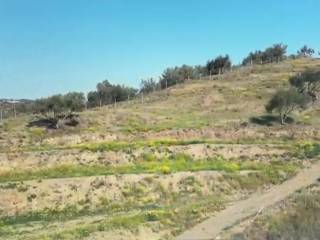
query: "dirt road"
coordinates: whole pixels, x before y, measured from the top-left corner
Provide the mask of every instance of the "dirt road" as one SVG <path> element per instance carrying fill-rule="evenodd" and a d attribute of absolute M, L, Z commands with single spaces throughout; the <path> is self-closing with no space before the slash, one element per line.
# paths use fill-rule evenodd
<path fill-rule="evenodd" d="M 320 176 L 320 163 L 316 163 L 310 167 L 299 172 L 296 176 L 280 185 L 273 187 L 266 192 L 253 194 L 247 199 L 237 202 L 218 213 L 214 216 L 199 224 L 177 237 L 177 240 L 209 240 L 218 239 L 221 232 L 225 229 L 248 217 L 252 216 L 260 212 L 264 209 L 282 200 L 283 200 L 296 191 L 302 188 L 310 185 L 317 181 Z"/>

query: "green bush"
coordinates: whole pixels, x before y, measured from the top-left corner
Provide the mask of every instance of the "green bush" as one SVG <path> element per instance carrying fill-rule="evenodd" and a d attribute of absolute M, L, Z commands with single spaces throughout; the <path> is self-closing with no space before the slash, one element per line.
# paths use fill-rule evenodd
<path fill-rule="evenodd" d="M 163 174 L 170 174 L 171 172 L 171 170 L 169 166 L 165 165 L 160 167 L 160 172 Z"/>
<path fill-rule="evenodd" d="M 318 143 L 307 142 L 303 142 L 303 143 L 296 145 L 296 155 L 301 158 L 307 158 L 309 159 L 318 157 L 320 154 L 320 144 Z"/>

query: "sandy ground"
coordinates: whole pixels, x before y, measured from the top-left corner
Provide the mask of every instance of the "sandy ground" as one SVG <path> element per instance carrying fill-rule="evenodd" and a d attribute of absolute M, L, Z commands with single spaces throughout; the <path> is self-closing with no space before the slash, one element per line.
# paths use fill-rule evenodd
<path fill-rule="evenodd" d="M 7 184 L 0 184 L 0 212 L 4 215 L 12 215 L 29 211 L 41 210 L 45 208 L 53 208 L 62 209 L 68 206 L 86 202 L 90 203 L 90 208 L 98 207 L 101 202 L 105 200 L 115 202 L 121 202 L 128 198 L 128 194 L 134 194 L 135 188 L 143 189 L 144 194 L 143 198 L 160 199 L 160 192 L 156 190 L 159 186 L 163 187 L 166 191 L 176 192 L 192 190 L 192 186 L 188 186 L 186 182 L 188 178 L 192 177 L 203 194 L 212 194 L 220 189 L 225 190 L 230 188 L 227 183 L 221 183 L 219 179 L 223 174 L 216 171 L 202 171 L 200 172 L 181 172 L 168 175 L 144 174 L 135 175 L 135 174 L 73 178 L 57 179 L 49 179 L 40 181 L 25 181 L 23 184 L 18 182 L 16 187 L 11 189 L 6 189 Z"/>

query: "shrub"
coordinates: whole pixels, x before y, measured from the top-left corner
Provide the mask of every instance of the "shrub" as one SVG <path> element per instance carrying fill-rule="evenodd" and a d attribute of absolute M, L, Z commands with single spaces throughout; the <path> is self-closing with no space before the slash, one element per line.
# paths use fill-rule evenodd
<path fill-rule="evenodd" d="M 300 93 L 304 93 L 311 97 L 313 101 L 317 101 L 318 95 L 320 91 L 320 71 L 311 70 L 307 70 L 301 74 L 294 76 L 289 79 L 290 84 L 294 87 L 297 88 Z"/>
<path fill-rule="evenodd" d="M 165 165 L 160 167 L 160 172 L 163 174 L 170 174 L 171 172 L 171 170 L 169 166 Z"/>
<path fill-rule="evenodd" d="M 298 157 L 303 158 L 314 158 L 320 155 L 320 144 L 316 143 L 306 142 L 301 144 L 300 144 L 296 146 L 296 152 L 298 156 Z"/>
<path fill-rule="evenodd" d="M 154 221 L 158 221 L 159 219 L 159 217 L 157 213 L 155 212 L 148 211 L 145 215 L 146 222 L 147 221 L 151 222 Z"/>
<path fill-rule="evenodd" d="M 152 162 L 156 161 L 157 159 L 155 155 L 150 153 L 143 153 L 141 157 L 143 161 Z"/>
<path fill-rule="evenodd" d="M 33 128 L 29 130 L 30 137 L 36 141 L 40 142 L 40 144 L 43 140 L 46 133 L 45 129 L 41 128 Z"/>

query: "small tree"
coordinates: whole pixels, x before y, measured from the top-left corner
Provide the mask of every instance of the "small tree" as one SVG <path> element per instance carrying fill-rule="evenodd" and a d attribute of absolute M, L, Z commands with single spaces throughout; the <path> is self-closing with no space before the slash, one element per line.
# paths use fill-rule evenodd
<path fill-rule="evenodd" d="M 49 114 L 52 113 L 53 117 L 54 118 L 55 118 L 64 111 L 64 108 L 63 95 L 59 94 L 58 95 L 54 95 L 44 99 L 45 100 L 46 108 L 47 115 L 49 112 Z"/>
<path fill-rule="evenodd" d="M 185 65 L 183 65 L 179 67 L 177 66 L 173 68 L 168 68 L 163 72 L 159 82 L 161 88 L 164 89 L 171 86 L 182 83 L 189 79 L 194 79 L 198 76 L 197 69 L 191 66 Z"/>
<path fill-rule="evenodd" d="M 40 113 L 44 115 L 48 118 L 58 119 L 59 117 L 68 115 L 68 113 L 75 111 L 80 111 L 84 110 L 85 106 L 85 98 L 83 93 L 77 92 L 71 92 L 64 95 L 58 94 L 60 95 L 55 95 L 45 98 L 43 98 L 35 100 L 34 104 L 33 109 L 35 113 Z"/>
<path fill-rule="evenodd" d="M 140 86 L 140 92 L 144 93 L 148 93 L 152 92 L 156 90 L 158 86 L 157 82 L 152 78 L 148 78 L 150 79 L 142 79 L 140 84 L 141 88 Z"/>
<path fill-rule="evenodd" d="M 112 86 L 109 82 L 110 81 L 106 80 L 102 82 L 97 84 L 96 88 L 98 93 L 99 99 L 99 103 L 100 107 L 105 104 L 107 104 L 111 102 L 112 100 L 110 98 L 110 94 Z"/>
<path fill-rule="evenodd" d="M 249 55 L 244 59 L 243 60 L 242 65 L 246 66 L 247 65 L 259 64 L 263 64 L 264 59 L 263 61 L 264 54 L 263 52 L 259 50 L 260 51 L 250 52 Z"/>
<path fill-rule="evenodd" d="M 87 95 L 87 101 L 88 107 L 96 107 L 100 105 L 100 97 L 98 92 L 96 91 L 90 91 Z"/>
<path fill-rule="evenodd" d="M 262 64 L 267 63 L 279 62 L 285 59 L 286 57 L 287 47 L 288 46 L 281 43 L 277 43 L 279 44 L 274 44 L 263 51 L 258 51 L 252 52 L 243 60 L 242 65 Z"/>
<path fill-rule="evenodd" d="M 65 110 L 71 112 L 77 111 L 79 112 L 84 110 L 85 106 L 85 102 L 86 100 L 84 94 L 80 92 L 70 92 L 63 96 L 63 102 Z"/>
<path fill-rule="evenodd" d="M 308 101 L 308 97 L 306 95 L 302 94 L 294 88 L 290 88 L 289 90 L 279 90 L 275 93 L 266 106 L 266 110 L 270 113 L 271 113 L 275 110 L 279 115 L 281 124 L 285 124 L 289 114 L 293 111 L 299 109 L 303 108 L 307 105 Z"/>
<path fill-rule="evenodd" d="M 308 94 L 312 99 L 313 101 L 317 101 L 318 95 L 320 91 L 320 71 L 310 70 L 308 70 L 291 78 L 290 77 L 289 81 L 292 86 L 298 89 L 300 93 Z"/>
<path fill-rule="evenodd" d="M 314 49 L 310 48 L 306 45 L 305 45 L 297 52 L 299 56 L 304 57 L 313 57 L 311 56 L 315 53 Z"/>
<path fill-rule="evenodd" d="M 285 56 L 287 49 L 287 45 L 285 45 L 281 43 L 277 44 L 274 44 L 269 51 L 271 51 L 271 61 L 274 62 L 274 61 L 278 62 L 282 61 L 285 57 Z"/>
<path fill-rule="evenodd" d="M 208 75 L 209 74 L 223 74 L 225 71 L 230 69 L 232 64 L 229 55 L 226 55 L 224 56 L 221 55 L 219 56 L 213 60 L 209 60 L 206 66 Z"/>

